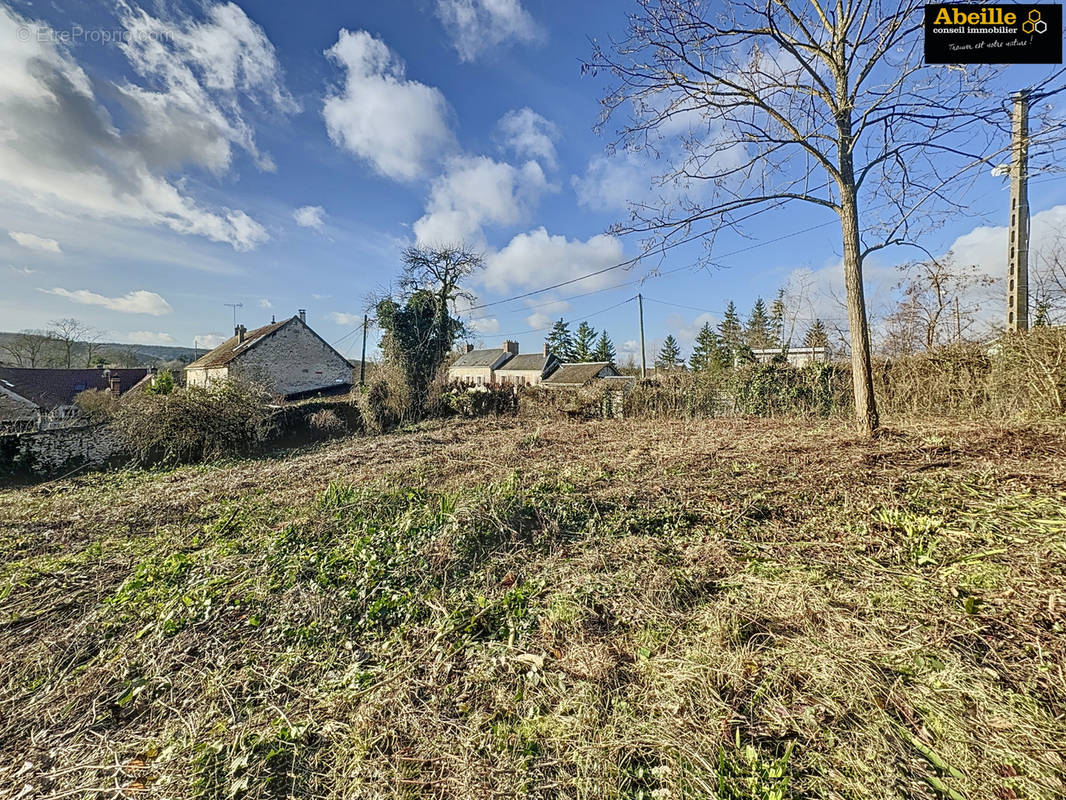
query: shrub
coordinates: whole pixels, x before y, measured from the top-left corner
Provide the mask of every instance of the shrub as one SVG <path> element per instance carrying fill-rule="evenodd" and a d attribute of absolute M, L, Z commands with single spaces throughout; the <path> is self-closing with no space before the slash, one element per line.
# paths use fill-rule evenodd
<path fill-rule="evenodd" d="M 225 456 L 249 454 L 258 449 L 269 437 L 274 428 L 267 395 L 255 387 L 233 381 L 224 381 L 205 387 L 193 386 L 163 395 L 139 393 L 127 397 L 116 407 L 112 424 L 133 460 L 142 465 L 171 465 L 204 461 Z"/>
<path fill-rule="evenodd" d="M 75 404 L 80 411 L 92 421 L 104 421 L 112 417 L 120 399 L 110 390 L 90 389 L 78 393 L 75 397 Z"/>
<path fill-rule="evenodd" d="M 345 423 L 333 409 L 322 409 L 311 414 L 308 420 L 308 424 L 311 429 L 327 438 L 331 438 L 343 436 L 349 432 Z"/>
<path fill-rule="evenodd" d="M 453 383 L 438 395 L 444 411 L 466 417 L 475 417 L 489 415 L 513 414 L 517 412 L 518 398 L 515 387 L 503 385 L 479 386 L 475 387 L 460 383 Z"/>
<path fill-rule="evenodd" d="M 396 388 L 385 379 L 379 378 L 361 391 L 356 400 L 363 422 L 364 429 L 369 433 L 385 433 L 396 427 L 403 418 L 407 405 L 404 396 L 398 396 Z"/>
<path fill-rule="evenodd" d="M 171 393 L 175 388 L 175 381 L 172 373 L 168 370 L 162 370 L 153 377 L 145 391 L 151 394 L 165 395 Z"/>

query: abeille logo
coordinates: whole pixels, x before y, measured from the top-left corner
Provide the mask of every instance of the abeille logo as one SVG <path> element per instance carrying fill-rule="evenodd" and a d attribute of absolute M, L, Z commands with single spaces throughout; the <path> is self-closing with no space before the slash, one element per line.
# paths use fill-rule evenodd
<path fill-rule="evenodd" d="M 1048 28 L 1047 23 L 1042 20 L 1041 12 L 1037 9 L 1033 9 L 1029 11 L 1027 20 L 1022 23 L 1022 31 L 1027 34 L 1042 34 L 1046 32 Z"/>
<path fill-rule="evenodd" d="M 945 7 L 940 8 L 933 22 L 933 26 L 962 26 L 966 25 L 981 26 L 1012 25 L 1016 24 L 1018 18 L 1014 12 L 1006 10 L 1002 7 L 993 6 L 970 12 L 958 7 L 949 8 Z M 1039 11 L 1035 11 L 1037 15 L 1039 18 Z"/>

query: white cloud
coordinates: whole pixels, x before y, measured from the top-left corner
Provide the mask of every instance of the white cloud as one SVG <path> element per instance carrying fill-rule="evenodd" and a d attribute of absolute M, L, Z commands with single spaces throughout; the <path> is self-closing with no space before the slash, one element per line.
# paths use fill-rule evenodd
<path fill-rule="evenodd" d="M 539 330 L 549 328 L 553 325 L 555 319 L 547 314 L 538 311 L 531 314 L 525 319 L 531 329 Z"/>
<path fill-rule="evenodd" d="M 232 337 L 216 332 L 210 333 L 201 333 L 196 335 L 193 340 L 195 348 L 209 350 L 213 349 Z"/>
<path fill-rule="evenodd" d="M 298 226 L 312 228 L 316 230 L 322 230 L 324 223 L 324 209 L 320 206 L 304 206 L 294 210 L 293 215 L 294 219 Z"/>
<path fill-rule="evenodd" d="M 592 237 L 585 241 L 568 239 L 561 235 L 549 235 L 544 227 L 516 235 L 503 249 L 487 258 L 485 271 L 481 276 L 482 284 L 496 291 L 505 291 L 512 288 L 526 288 L 568 280 L 621 262 L 623 258 L 623 245 L 617 237 L 601 234 Z M 575 283 L 576 288 L 593 289 L 602 287 L 618 280 L 618 274 L 609 272 Z"/>
<path fill-rule="evenodd" d="M 453 135 L 448 122 L 450 110 L 444 95 L 436 88 L 405 78 L 405 64 L 382 41 L 365 31 L 352 31 L 341 29 L 337 43 L 325 53 L 346 72 L 343 90 L 327 95 L 323 106 L 323 115 L 331 141 L 369 163 L 380 174 L 398 180 L 414 180 L 424 175 L 428 164 L 453 145 Z"/>
<path fill-rule="evenodd" d="M 18 267 L 13 265 L 9 265 L 9 269 L 14 272 L 24 275 L 28 276 L 29 275 L 35 274 L 35 270 L 25 267 Z"/>
<path fill-rule="evenodd" d="M 413 229 L 419 242 L 431 244 L 445 244 L 461 242 L 478 243 L 482 238 L 482 226 L 489 224 L 516 224 L 526 217 L 544 192 L 551 188 L 540 165 L 532 160 L 518 167 L 483 156 L 454 156 L 447 161 L 445 172 L 433 181 L 424 216 L 414 223 Z"/>
<path fill-rule="evenodd" d="M 535 159 L 552 168 L 556 167 L 557 159 L 554 143 L 559 137 L 559 130 L 556 125 L 527 107 L 521 109 L 509 111 L 497 122 L 497 134 L 503 145 L 510 149 L 520 158 Z"/>
<path fill-rule="evenodd" d="M 111 310 L 126 313 L 137 313 L 158 316 L 170 313 L 172 309 L 165 299 L 156 293 L 144 290 L 132 291 L 120 297 L 109 297 L 83 289 L 73 291 L 57 287 L 52 289 L 40 289 L 40 291 L 66 298 L 81 304 L 102 306 Z"/>
<path fill-rule="evenodd" d="M 580 204 L 595 210 L 626 210 L 629 203 L 646 198 L 651 190 L 654 169 L 647 161 L 629 152 L 610 156 L 598 155 L 590 159 L 584 176 L 572 176 L 571 181 Z"/>
<path fill-rule="evenodd" d="M 48 252 L 60 253 L 62 252 L 58 242 L 54 239 L 40 237 L 30 233 L 11 231 L 9 235 L 16 243 L 25 248 Z"/>
<path fill-rule="evenodd" d="M 268 239 L 266 230 L 241 210 L 205 207 L 190 195 L 183 180 L 171 176 L 187 165 L 198 166 L 220 175 L 231 166 L 234 147 L 246 150 L 262 169 L 273 165 L 256 146 L 252 126 L 245 118 L 244 101 L 249 98 L 259 111 L 293 112 L 295 105 L 283 89 L 273 47 L 262 32 L 235 4 L 209 6 L 206 21 L 169 21 L 123 4 L 120 21 L 125 33 L 119 46 L 135 72 L 149 87 L 127 82 L 91 81 L 69 53 L 44 34 L 47 30 L 0 6 L 0 181 L 14 189 L 22 203 L 53 212 L 166 226 L 180 233 L 202 236 L 245 251 Z M 114 116 L 100 98 L 113 99 L 117 112 Z M 27 42 L 19 40 L 20 29 L 31 32 Z"/>
<path fill-rule="evenodd" d="M 316 300 L 322 300 L 331 298 L 333 296 L 330 294 L 317 294 L 313 293 L 312 298 Z"/>
<path fill-rule="evenodd" d="M 269 299 L 265 298 L 260 298 L 257 303 L 258 307 L 266 309 L 272 309 L 273 305 Z"/>
<path fill-rule="evenodd" d="M 533 18 L 522 6 L 520 0 L 438 0 L 436 11 L 452 41 L 461 61 L 472 61 L 484 53 L 510 40 L 521 42 L 535 42 L 542 38 L 543 31 Z"/>
<path fill-rule="evenodd" d="M 498 333 L 500 329 L 500 324 L 498 319 L 493 317 L 487 317 L 469 321 L 468 326 L 473 332 L 484 335 Z"/>
<path fill-rule="evenodd" d="M 169 334 L 164 332 L 142 331 L 135 331 L 125 334 L 122 338 L 128 343 L 152 345 L 167 345 L 175 343 L 175 339 Z"/>
<path fill-rule="evenodd" d="M 335 323 L 341 325 L 347 325 L 362 324 L 363 320 L 363 315 L 335 311 L 329 312 L 327 316 Z"/>

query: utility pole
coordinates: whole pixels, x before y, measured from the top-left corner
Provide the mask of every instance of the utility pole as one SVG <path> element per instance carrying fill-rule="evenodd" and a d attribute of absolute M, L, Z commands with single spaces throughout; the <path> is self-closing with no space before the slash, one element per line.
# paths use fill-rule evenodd
<path fill-rule="evenodd" d="M 362 350 L 362 355 L 360 363 L 360 379 L 359 383 L 361 387 L 365 385 L 365 372 L 366 346 L 368 323 L 368 315 L 364 314 Z"/>
<path fill-rule="evenodd" d="M 642 296 L 639 292 L 637 296 L 638 302 L 638 308 L 640 335 L 641 357 L 641 378 L 646 380 L 646 365 L 645 342 L 644 332 L 643 313 Z"/>
<path fill-rule="evenodd" d="M 236 328 L 237 322 L 237 308 L 243 308 L 243 303 L 237 302 L 239 303 L 224 303 L 225 306 L 232 308 L 233 312 L 233 322 L 234 328 Z"/>
<path fill-rule="evenodd" d="M 1012 135 L 1012 159 L 1010 167 L 1010 191 L 1011 201 L 1009 230 L 1007 327 L 1008 333 L 1028 330 L 1028 262 L 1029 240 L 1029 208 L 1027 192 L 1028 170 L 1028 112 L 1029 98 L 1027 90 L 1013 94 Z"/>

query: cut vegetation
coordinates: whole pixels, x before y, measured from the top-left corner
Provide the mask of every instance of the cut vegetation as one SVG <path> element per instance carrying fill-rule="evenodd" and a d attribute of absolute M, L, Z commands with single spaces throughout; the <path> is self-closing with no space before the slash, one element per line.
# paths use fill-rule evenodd
<path fill-rule="evenodd" d="M 571 797 L 576 798 L 1058 798 L 1066 794 L 1066 434 L 1061 427 L 918 426 L 870 440 L 833 427 L 787 420 L 553 422 L 536 429 L 518 419 L 437 422 L 405 433 L 337 442 L 290 456 L 200 467 L 90 475 L 0 493 L 0 797 L 409 798 Z"/>

